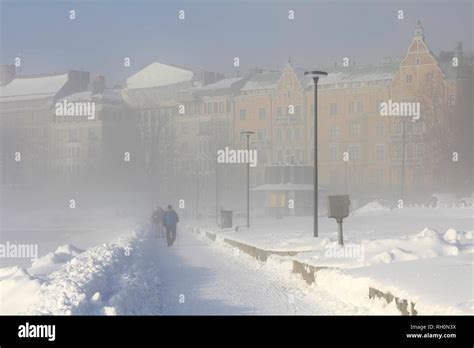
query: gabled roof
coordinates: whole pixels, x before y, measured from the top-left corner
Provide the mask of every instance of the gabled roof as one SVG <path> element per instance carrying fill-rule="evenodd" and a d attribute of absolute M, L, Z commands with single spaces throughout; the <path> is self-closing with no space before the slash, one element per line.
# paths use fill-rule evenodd
<path fill-rule="evenodd" d="M 0 101 L 10 101 L 30 99 L 37 99 L 51 97 L 55 95 L 64 87 L 68 80 L 68 73 L 58 75 L 35 77 L 36 76 L 28 77 L 20 77 L 16 78 L 6 85 L 0 87 Z"/>
<path fill-rule="evenodd" d="M 194 75 L 193 71 L 173 66 L 155 62 L 133 75 L 127 79 L 127 88 L 129 89 L 148 88 L 157 87 L 174 84 L 182 82 L 190 81 L 193 79 Z"/>

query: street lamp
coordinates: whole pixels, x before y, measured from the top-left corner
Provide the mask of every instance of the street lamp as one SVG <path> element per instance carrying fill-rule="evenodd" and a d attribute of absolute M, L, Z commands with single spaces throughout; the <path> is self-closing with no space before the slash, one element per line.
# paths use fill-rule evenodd
<path fill-rule="evenodd" d="M 303 74 L 312 77 L 314 84 L 314 204 L 314 220 L 313 225 L 314 237 L 318 237 L 318 158 L 317 135 L 317 88 L 319 76 L 328 76 L 327 72 L 319 71 L 308 71 Z"/>
<path fill-rule="evenodd" d="M 250 170 L 250 157 L 249 140 L 251 135 L 255 134 L 255 132 L 249 131 L 242 131 L 241 134 L 245 135 L 247 139 L 247 155 L 248 159 L 247 168 L 247 228 L 251 227 L 250 226 L 250 184 L 249 180 L 250 180 L 249 176 Z"/>

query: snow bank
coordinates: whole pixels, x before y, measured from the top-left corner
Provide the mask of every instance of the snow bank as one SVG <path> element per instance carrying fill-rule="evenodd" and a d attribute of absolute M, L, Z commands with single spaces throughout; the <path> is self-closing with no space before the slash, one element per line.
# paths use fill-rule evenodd
<path fill-rule="evenodd" d="M 367 216 L 380 214 L 382 212 L 386 212 L 391 210 L 389 206 L 388 205 L 378 201 L 373 201 L 360 208 L 356 210 L 351 213 L 351 216 Z"/>
<path fill-rule="evenodd" d="M 377 265 L 355 269 L 343 270 L 320 270 L 317 275 L 318 286 L 332 292 L 341 299 L 355 304 L 364 305 L 369 299 L 368 288 L 373 288 L 385 293 L 390 294 L 414 304 L 414 309 L 420 314 L 474 314 L 473 284 L 472 282 L 474 265 L 472 255 L 467 254 L 460 256 L 445 256 L 432 259 L 426 259 L 396 263 L 388 265 Z"/>
<path fill-rule="evenodd" d="M 356 268 L 379 264 L 385 264 L 446 256 L 453 256 L 470 253 L 474 251 L 472 236 L 472 232 L 464 232 L 450 229 L 443 234 L 428 228 L 426 228 L 421 231 L 413 235 L 396 238 L 350 240 L 345 243 L 344 247 L 339 246 L 336 241 L 328 239 L 323 240 L 317 250 L 298 254 L 293 258 L 297 261 L 318 267 Z"/>
<path fill-rule="evenodd" d="M 56 251 L 36 260 L 28 271 L 16 268 L 0 269 L 0 288 L 2 300 L 0 314 L 55 314 L 111 315 L 120 314 L 156 314 L 159 310 L 158 290 L 159 282 L 154 256 L 156 252 L 156 239 L 144 230 L 122 238 L 115 243 L 107 243 L 83 251 L 70 245 L 61 246 Z"/>
<path fill-rule="evenodd" d="M 29 273 L 36 275 L 47 275 L 59 269 L 65 263 L 69 261 L 84 251 L 69 244 L 58 247 L 56 251 L 48 254 L 33 261 L 32 266 L 28 270 Z"/>

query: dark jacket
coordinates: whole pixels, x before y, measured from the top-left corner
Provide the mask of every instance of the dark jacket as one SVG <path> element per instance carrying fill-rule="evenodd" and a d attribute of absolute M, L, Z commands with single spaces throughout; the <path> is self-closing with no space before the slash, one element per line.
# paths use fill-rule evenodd
<path fill-rule="evenodd" d="M 179 218 L 177 214 L 174 210 L 167 210 L 164 215 L 163 220 L 163 224 L 166 226 L 177 226 L 175 225 L 179 222 Z"/>
<path fill-rule="evenodd" d="M 153 222 L 156 224 L 162 223 L 164 215 L 165 211 L 161 208 L 159 208 L 155 210 L 152 216 Z"/>

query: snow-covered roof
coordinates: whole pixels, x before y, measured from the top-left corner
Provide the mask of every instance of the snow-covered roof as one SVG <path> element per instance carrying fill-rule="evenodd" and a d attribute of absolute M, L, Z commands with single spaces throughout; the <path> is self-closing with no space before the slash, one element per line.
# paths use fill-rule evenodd
<path fill-rule="evenodd" d="M 399 68 L 399 62 L 391 63 L 378 65 L 356 66 L 349 67 L 325 68 L 314 69 L 310 68 L 294 68 L 295 72 L 303 87 L 308 87 L 313 85 L 312 78 L 304 75 L 304 72 L 310 70 L 320 70 L 328 72 L 328 76 L 322 76 L 319 80 L 318 85 L 324 85 L 340 83 L 347 83 L 362 82 L 386 80 L 392 80 Z"/>
<path fill-rule="evenodd" d="M 242 77 L 237 77 L 233 78 L 226 78 L 214 83 L 203 86 L 199 88 L 197 88 L 197 90 L 202 91 L 216 90 L 223 89 L 231 89 L 233 84 L 243 79 Z"/>
<path fill-rule="evenodd" d="M 192 80 L 194 75 L 192 71 L 160 63 L 156 61 L 127 79 L 127 88 L 130 89 L 147 88 L 163 86 Z"/>
<path fill-rule="evenodd" d="M 93 95 L 91 90 L 73 93 L 62 98 L 61 100 L 72 101 L 88 101 L 95 100 L 100 99 L 98 100 L 114 101 L 119 102 L 123 100 L 121 93 L 121 91 L 112 89 L 106 89 L 102 92 L 94 94 Z"/>
<path fill-rule="evenodd" d="M 16 78 L 6 85 L 0 87 L 0 97 L 2 101 L 11 101 L 29 99 L 38 99 L 53 96 L 57 93 L 64 87 L 68 80 L 68 73 L 64 74 L 51 76 L 31 77 L 22 77 Z"/>
<path fill-rule="evenodd" d="M 266 89 L 273 89 L 277 87 L 281 74 L 281 72 L 277 71 L 273 71 L 271 72 L 265 72 L 256 74 L 250 77 L 241 89 L 243 91 L 255 90 Z"/>

